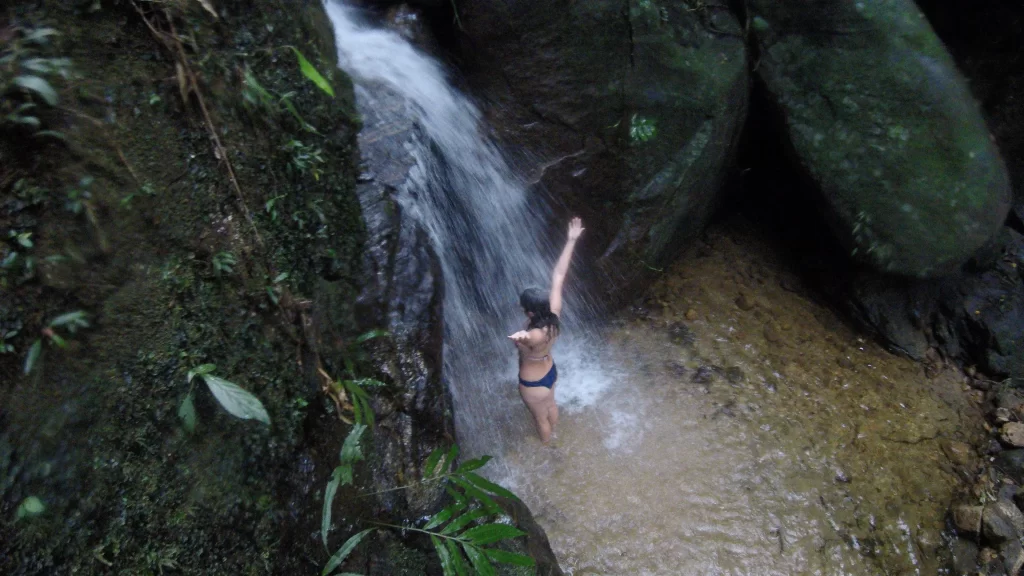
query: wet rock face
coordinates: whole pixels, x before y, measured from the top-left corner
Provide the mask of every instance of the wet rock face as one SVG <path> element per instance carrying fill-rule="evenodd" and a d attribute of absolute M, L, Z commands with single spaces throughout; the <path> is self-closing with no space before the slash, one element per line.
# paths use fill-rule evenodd
<path fill-rule="evenodd" d="M 383 361 L 382 370 L 394 382 L 396 393 L 377 407 L 379 416 L 374 432 L 375 447 L 381 463 L 374 476 L 379 490 L 392 488 L 401 483 L 399 479 L 421 477 L 418 467 L 451 433 L 449 397 L 441 380 L 443 279 L 437 258 L 424 231 L 401 207 L 395 197 L 414 162 L 404 146 L 412 134 L 413 126 L 396 116 L 383 123 L 375 114 L 387 114 L 386 105 L 364 112 L 366 126 L 360 136 L 360 148 L 367 165 L 357 188 L 367 232 L 363 266 L 364 275 L 363 288 L 357 302 L 357 317 L 363 330 L 383 327 L 392 335 L 379 356 Z M 404 513 L 423 514 L 430 510 L 441 495 L 436 490 L 411 489 L 392 492 L 385 496 L 384 506 Z"/>
<path fill-rule="evenodd" d="M 890 277 L 868 272 L 856 276 L 845 286 L 835 286 L 834 290 L 848 292 L 842 297 L 853 317 L 874 330 L 896 351 L 922 360 L 931 347 L 941 350 L 943 356 L 977 366 L 985 373 L 998 377 L 1024 377 L 1024 256 L 1024 237 L 1005 227 L 985 258 L 978 258 L 958 273 L 933 281 L 895 281 Z"/>
<path fill-rule="evenodd" d="M 929 277 L 955 271 L 1001 227 L 1010 205 L 1011 195 L 1007 172 L 979 111 L 946 50 L 912 2 L 824 2 L 813 7 L 763 0 L 748 2 L 760 59 L 756 72 L 783 115 L 788 136 L 800 165 L 820 189 L 833 230 L 856 257 L 881 271 L 911 276 Z"/>
<path fill-rule="evenodd" d="M 463 31 L 462 55 L 467 59 L 469 80 L 494 104 L 489 112 L 506 139 L 523 145 L 538 157 L 531 174 L 537 186 L 585 217 L 595 256 L 600 254 L 606 271 L 616 278 L 613 289 L 621 290 L 648 271 L 638 260 L 655 265 L 674 255 L 684 240 L 699 232 L 713 208 L 746 113 L 748 93 L 746 49 L 739 21 L 723 7 L 692 9 L 683 4 L 655 0 L 627 1 L 550 2 L 542 0 L 508 3 L 495 0 L 463 0 L 457 4 Z"/>

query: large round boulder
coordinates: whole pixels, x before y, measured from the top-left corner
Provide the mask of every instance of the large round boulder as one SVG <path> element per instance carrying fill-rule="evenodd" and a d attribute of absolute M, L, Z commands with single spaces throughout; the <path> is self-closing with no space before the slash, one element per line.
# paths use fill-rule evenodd
<path fill-rule="evenodd" d="M 742 26 L 726 8 L 653 0 L 552 2 L 548 0 L 462 0 L 457 3 L 465 71 L 476 92 L 483 95 L 489 117 L 505 141 L 520 144 L 530 151 L 531 184 L 587 220 L 589 242 L 615 280 L 610 285 L 621 289 L 673 255 L 682 242 L 700 230 L 714 207 L 746 114 L 749 89 L 748 63 Z"/>
<path fill-rule="evenodd" d="M 805 3 L 750 0 L 750 26 L 759 51 L 755 71 L 779 109 L 797 159 L 823 193 L 826 212 L 835 231 L 854 256 L 885 272 L 922 277 L 936 276 L 956 269 L 992 236 L 1004 222 L 1012 199 L 1006 169 L 968 87 L 923 15 L 910 0 L 870 0 Z"/>

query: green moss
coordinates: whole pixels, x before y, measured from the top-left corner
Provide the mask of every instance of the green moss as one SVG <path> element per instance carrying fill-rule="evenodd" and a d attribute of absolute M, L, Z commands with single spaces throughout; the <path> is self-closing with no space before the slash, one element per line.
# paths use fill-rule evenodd
<path fill-rule="evenodd" d="M 157 573 L 255 574 L 304 572 L 325 554 L 315 541 L 290 535 L 314 532 L 319 519 L 320 453 L 333 458 L 342 433 L 319 392 L 310 364 L 318 352 L 329 369 L 349 331 L 364 232 L 354 191 L 356 124 L 350 83 L 334 65 L 333 40 L 320 6 L 268 1 L 217 3 L 223 18 L 217 23 L 194 2 L 176 19 L 208 109 L 238 177 L 242 198 L 233 190 L 222 163 L 215 156 L 194 95 L 183 106 L 172 61 L 129 5 L 118 4 L 90 13 L 24 1 L 14 8 L 18 19 L 54 25 L 65 35 L 57 48 L 72 60 L 80 76 L 59 88 L 64 109 L 46 119 L 65 133 L 70 144 L 28 148 L 11 133 L 0 134 L 0 230 L 32 231 L 38 272 L 26 283 L 7 276 L 0 311 L 0 329 L 18 325 L 14 354 L 0 354 L 0 516 L 12 517 L 17 504 L 31 494 L 46 502 L 46 513 L 16 525 L 0 521 L 1 573 Z M 271 413 L 272 426 L 231 418 L 201 386 L 195 392 L 198 427 L 193 436 L 181 429 L 176 412 L 188 389 L 184 372 L 202 362 L 216 363 L 218 373 L 257 395 Z M 50 317 L 77 308 L 89 313 L 93 329 L 77 334 L 67 350 L 47 349 L 35 373 L 21 377 L 22 355 Z M 276 94 L 293 93 L 292 102 L 319 134 L 308 133 L 288 114 L 269 115 L 245 108 L 240 73 L 248 67 Z M 321 148 L 325 160 L 319 180 L 291 169 L 282 145 L 291 139 Z M 309 340 L 294 301 L 329 299 L 332 316 L 316 322 L 323 339 Z M 332 81 L 338 97 L 328 98 L 301 75 L 288 46 L 295 45 Z M 90 210 L 76 215 L 64 209 L 65 191 L 85 175 L 92 176 Z M 19 178 L 47 191 L 38 202 L 24 202 L 12 186 Z M 239 260 L 232 273 L 215 274 L 210 260 L 218 252 L 232 252 Z M 280 272 L 287 272 L 281 307 L 272 302 L 265 289 Z M 276 219 L 263 206 L 272 197 L 279 197 Z"/>

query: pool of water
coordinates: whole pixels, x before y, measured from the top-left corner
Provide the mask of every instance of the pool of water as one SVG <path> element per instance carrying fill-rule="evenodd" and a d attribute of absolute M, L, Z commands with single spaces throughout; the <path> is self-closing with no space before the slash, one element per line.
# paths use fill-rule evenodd
<path fill-rule="evenodd" d="M 942 574 L 946 509 L 962 481 L 945 455 L 978 438 L 981 420 L 958 371 L 948 369 L 929 379 L 920 364 L 890 354 L 843 323 L 835 313 L 813 299 L 777 252 L 739 221 L 714 227 L 700 246 L 663 273 L 641 304 L 619 315 L 590 354 L 565 359 L 556 393 L 563 411 L 553 446 L 541 447 L 525 409 L 504 425 L 505 448 L 491 474 L 513 486 L 546 530 L 564 571 L 572 575 L 753 574 Z M 515 407 L 517 389 L 511 380 L 500 403 Z"/>

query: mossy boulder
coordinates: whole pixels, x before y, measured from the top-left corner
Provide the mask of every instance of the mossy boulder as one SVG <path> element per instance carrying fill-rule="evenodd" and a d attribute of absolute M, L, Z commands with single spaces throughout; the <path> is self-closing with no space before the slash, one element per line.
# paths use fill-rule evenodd
<path fill-rule="evenodd" d="M 825 210 L 836 234 L 854 256 L 881 271 L 924 278 L 951 272 L 962 264 L 997 231 L 1007 217 L 1011 196 L 1007 171 L 974 100 L 948 53 L 915 5 L 909 0 L 845 2 L 824 2 L 808 5 L 752 0 L 748 5 L 759 58 L 755 70 L 781 113 L 796 158 L 823 194 Z"/>
<path fill-rule="evenodd" d="M 466 70 L 472 83 L 495 104 L 488 112 L 506 140 L 526 145 L 534 155 L 533 183 L 587 222 L 590 247 L 614 279 L 610 287 L 623 288 L 671 258 L 703 225 L 713 209 L 746 114 L 749 88 L 747 53 L 739 21 L 726 8 L 655 0 L 567 2 L 530 1 L 511 3 L 489 0 L 464 0 L 458 3 Z"/>

